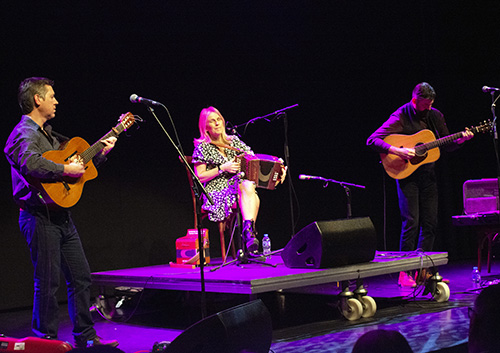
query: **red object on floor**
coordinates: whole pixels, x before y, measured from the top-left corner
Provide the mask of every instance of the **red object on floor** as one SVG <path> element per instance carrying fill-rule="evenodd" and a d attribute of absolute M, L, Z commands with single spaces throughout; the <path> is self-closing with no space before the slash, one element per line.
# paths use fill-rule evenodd
<path fill-rule="evenodd" d="M 177 239 L 176 242 L 177 264 L 194 264 L 199 265 L 200 263 L 199 257 L 197 256 L 199 247 L 198 244 L 198 229 L 188 229 L 186 236 Z M 204 246 L 203 245 L 206 265 L 210 263 L 209 242 L 208 233 L 208 229 L 202 229 L 202 234 Z"/>
<path fill-rule="evenodd" d="M 68 352 L 74 348 L 67 342 L 58 340 L 53 340 L 35 337 L 28 337 L 19 339 L 17 338 L 6 337 L 2 335 L 0 337 L 0 352 L 15 352 L 38 353 L 51 353 Z"/>

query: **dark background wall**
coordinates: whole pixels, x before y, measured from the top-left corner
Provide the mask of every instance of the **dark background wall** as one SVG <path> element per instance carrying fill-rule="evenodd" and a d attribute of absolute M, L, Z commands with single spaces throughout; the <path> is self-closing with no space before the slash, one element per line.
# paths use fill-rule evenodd
<path fill-rule="evenodd" d="M 499 86 L 498 67 L 499 2 L 479 0 L 466 7 L 455 1 L 148 1 L 126 0 L 117 1 L 45 2 L 28 1 L 3 3 L 0 13 L 2 36 L 0 56 L 2 114 L 0 140 L 4 142 L 20 116 L 16 95 L 19 82 L 28 76 L 44 76 L 54 79 L 58 107 L 53 129 L 69 136 L 81 136 L 92 144 L 109 131 L 121 114 L 130 110 L 147 121 L 120 138 L 97 180 L 86 183 L 83 196 L 73 212 L 93 271 L 161 264 L 175 260 L 175 240 L 192 227 L 192 208 L 186 175 L 169 140 L 143 105 L 132 105 L 127 98 L 133 93 L 162 102 L 169 108 L 185 153 L 192 153 L 199 111 L 210 104 L 219 108 L 227 120 L 236 125 L 296 103 L 300 107 L 288 111 L 288 138 L 290 149 L 290 177 L 298 203 L 294 202 L 296 232 L 313 221 L 346 217 L 346 195 L 338 184 L 297 180 L 302 173 L 363 185 L 367 189 L 351 189 L 353 216 L 370 216 L 376 226 L 380 249 L 397 250 L 400 224 L 393 179 L 385 178 L 377 155 L 365 146 L 366 138 L 398 107 L 408 101 L 415 83 L 429 81 L 438 93 L 435 106 L 446 115 L 451 133 L 490 118 L 491 96 L 481 92 L 482 85 Z M 439 162 L 441 188 L 440 233 L 435 249 L 449 252 L 451 259 L 474 257 L 473 235 L 451 226 L 451 216 L 462 212 L 462 183 L 467 180 L 497 176 L 492 136 L 475 137 L 456 153 L 442 156 Z M 17 226 L 18 211 L 12 201 L 8 162 L 0 163 L 2 245 L 0 249 L 0 309 L 30 306 L 32 294 L 32 272 L 28 251 Z M 274 248 L 285 247 L 292 233 L 288 184 L 274 191 L 260 190 L 262 205 L 258 223 L 259 233 L 270 233 Z M 242 138 L 258 152 L 283 157 L 285 135 L 283 120 L 259 121 L 249 126 Z M 221 256 L 215 228 L 209 223 L 213 255 Z M 158 117 L 173 137 L 173 131 L 165 110 L 156 109 Z"/>

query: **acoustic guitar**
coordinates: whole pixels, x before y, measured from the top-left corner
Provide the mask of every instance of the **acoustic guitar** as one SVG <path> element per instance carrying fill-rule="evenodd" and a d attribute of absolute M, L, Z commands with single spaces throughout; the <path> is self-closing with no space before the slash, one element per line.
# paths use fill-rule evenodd
<path fill-rule="evenodd" d="M 384 141 L 393 146 L 404 148 L 415 148 L 415 156 L 408 160 L 402 158 L 393 154 L 380 153 L 380 155 L 383 166 L 388 175 L 395 179 L 403 179 L 409 176 L 422 165 L 434 162 L 440 158 L 440 151 L 439 147 L 450 144 L 462 136 L 462 132 L 456 133 L 436 140 L 434 133 L 430 130 L 424 129 L 412 135 L 395 134 L 387 136 Z M 491 122 L 485 122 L 481 125 L 469 128 L 474 134 L 481 132 L 483 133 L 491 130 L 492 126 Z"/>
<path fill-rule="evenodd" d="M 95 178 L 98 174 L 96 168 L 93 163 L 92 158 L 106 146 L 101 141 L 111 137 L 116 137 L 135 123 L 135 119 L 131 112 L 120 115 L 119 123 L 104 136 L 91 146 L 83 139 L 79 137 L 72 138 L 66 143 L 61 145 L 61 149 L 48 151 L 43 154 L 43 157 L 59 164 L 68 164 L 75 161 L 82 163 L 85 167 L 85 172 L 80 178 L 64 177 L 58 181 L 39 181 L 36 186 L 40 186 L 43 191 L 43 198 L 46 204 L 51 205 L 56 205 L 65 208 L 74 206 L 79 200 L 82 194 L 84 183 Z"/>

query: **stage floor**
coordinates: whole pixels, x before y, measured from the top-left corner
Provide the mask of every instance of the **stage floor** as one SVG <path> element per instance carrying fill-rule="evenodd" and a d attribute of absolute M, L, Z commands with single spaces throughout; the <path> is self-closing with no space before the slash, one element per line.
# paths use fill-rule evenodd
<path fill-rule="evenodd" d="M 413 252 L 376 252 L 375 259 L 369 262 L 326 269 L 297 269 L 285 267 L 280 255 L 275 254 L 265 262 L 274 266 L 253 263 L 243 264 L 232 264 L 218 268 L 213 264 L 204 267 L 205 292 L 241 294 L 256 294 L 274 291 L 313 286 L 335 282 L 353 280 L 358 278 L 365 279 L 370 277 L 406 271 L 445 265 L 448 263 L 448 253 L 444 252 L 417 253 Z M 201 274 L 199 268 L 192 269 L 176 268 L 167 264 L 153 266 L 97 272 L 92 274 L 93 285 L 102 286 L 119 286 L 186 291 L 201 291 Z"/>
<path fill-rule="evenodd" d="M 377 311 L 374 316 L 353 321 L 346 320 L 338 311 L 335 283 L 289 289 L 285 291 L 258 294 L 270 311 L 273 319 L 273 336 L 272 351 L 278 353 L 327 352 L 350 353 L 355 342 L 362 334 L 375 329 L 397 330 L 406 337 L 415 353 L 422 353 L 446 348 L 448 352 L 466 352 L 466 350 L 453 350 L 456 346 L 467 342 L 469 323 L 468 310 L 483 287 L 500 282 L 500 264 L 494 262 L 491 275 L 484 271 L 480 287 L 474 287 L 470 276 L 472 267 L 477 265 L 477 258 L 463 260 L 451 262 L 439 268 L 440 275 L 450 280 L 451 295 L 449 302 L 437 302 L 428 296 L 421 296 L 422 288 L 402 288 L 397 285 L 397 273 L 371 277 L 365 281 L 369 293 L 377 302 Z M 120 343 L 119 348 L 128 353 L 137 352 L 151 352 L 155 342 L 174 340 L 188 327 L 200 320 L 200 293 L 162 290 L 141 291 L 144 295 L 131 295 L 131 299 L 123 304 L 121 314 L 108 308 L 113 320 L 104 319 L 97 311 L 93 312 L 97 333 L 107 339 L 117 339 Z M 20 338 L 33 335 L 31 328 L 31 307 L 14 311 L 0 312 L 0 332 L 9 337 Z M 207 293 L 208 314 L 213 314 L 248 301 L 248 296 L 218 293 Z M 65 303 L 61 304 L 59 339 L 72 343 L 72 325 Z M 448 261 L 445 253 L 433 255 L 436 264 Z M 114 304 L 117 297 L 113 294 L 108 297 L 109 305 Z M 235 272 L 247 272 L 246 265 L 243 271 L 234 267 Z M 391 257 L 398 253 L 386 253 L 384 257 Z M 266 267 L 265 271 L 277 270 Z M 376 261 L 384 261 L 377 256 Z M 164 270 L 168 270 L 168 266 L 163 266 Z M 414 259 L 409 262 L 415 264 Z"/>

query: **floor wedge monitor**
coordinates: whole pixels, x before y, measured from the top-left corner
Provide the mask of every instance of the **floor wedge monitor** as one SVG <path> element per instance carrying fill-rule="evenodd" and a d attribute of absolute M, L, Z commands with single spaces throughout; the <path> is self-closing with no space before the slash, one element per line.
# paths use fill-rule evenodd
<path fill-rule="evenodd" d="M 271 345 L 272 337 L 272 326 L 270 313 L 262 301 L 259 299 L 220 312 L 210 316 L 196 323 L 188 328 L 182 333 L 165 349 L 164 353 L 238 353 L 242 352 L 263 353 L 268 353 Z"/>
<path fill-rule="evenodd" d="M 281 255 L 285 265 L 290 268 L 331 268 L 346 265 L 371 261 L 375 258 L 376 244 L 376 233 L 372 222 L 369 217 L 362 217 L 360 218 L 355 218 L 313 222 L 298 232 L 289 242 L 283 250 Z"/>

